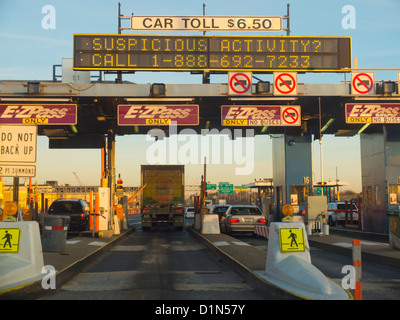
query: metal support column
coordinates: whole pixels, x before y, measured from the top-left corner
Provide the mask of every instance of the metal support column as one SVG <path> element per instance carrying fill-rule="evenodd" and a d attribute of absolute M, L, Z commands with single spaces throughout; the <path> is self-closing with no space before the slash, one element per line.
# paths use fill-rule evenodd
<path fill-rule="evenodd" d="M 113 229 L 115 211 L 114 206 L 115 184 L 115 134 L 113 133 L 109 133 L 107 137 L 107 142 L 108 170 L 108 181 L 107 185 L 110 190 L 110 229 Z"/>

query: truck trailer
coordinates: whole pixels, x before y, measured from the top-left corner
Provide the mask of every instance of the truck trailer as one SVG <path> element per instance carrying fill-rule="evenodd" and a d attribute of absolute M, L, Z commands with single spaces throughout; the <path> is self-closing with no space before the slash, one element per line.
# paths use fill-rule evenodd
<path fill-rule="evenodd" d="M 141 185 L 145 186 L 141 195 L 141 222 L 142 230 L 146 231 L 150 230 L 152 226 L 161 225 L 172 226 L 177 230 L 183 230 L 184 220 L 184 193 L 185 189 L 184 178 L 184 165 L 141 165 Z"/>

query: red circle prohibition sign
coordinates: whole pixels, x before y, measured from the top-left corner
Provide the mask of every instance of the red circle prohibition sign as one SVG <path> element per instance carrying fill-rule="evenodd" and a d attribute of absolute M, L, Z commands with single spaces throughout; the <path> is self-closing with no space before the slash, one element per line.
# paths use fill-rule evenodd
<path fill-rule="evenodd" d="M 287 73 L 283 73 L 278 75 L 275 81 L 275 87 L 280 93 L 284 94 L 288 94 L 292 92 L 295 88 L 296 87 L 296 83 L 295 78 L 291 75 Z M 282 77 L 284 76 L 288 76 L 291 80 L 289 81 L 286 80 L 286 82 Z M 289 89 L 287 90 L 282 90 L 278 87 L 283 86 L 285 86 L 283 87 Z M 281 82 L 279 85 L 278 82 L 281 81 Z"/>
<path fill-rule="evenodd" d="M 251 85 L 251 81 L 249 77 L 246 74 L 242 73 L 237 73 L 233 75 L 230 80 L 230 88 L 236 93 L 241 94 L 245 93 L 250 89 Z M 242 76 L 246 79 L 242 80 L 241 80 L 237 78 L 238 76 Z M 239 90 L 238 90 L 234 87 L 239 86 Z"/>
<path fill-rule="evenodd" d="M 297 122 L 299 117 L 299 115 L 296 109 L 294 108 L 288 107 L 290 108 L 286 108 L 282 113 L 282 117 L 285 123 L 289 124 L 293 124 Z M 293 114 L 294 112 L 294 116 Z"/>
<path fill-rule="evenodd" d="M 354 90 L 355 90 L 359 93 L 364 94 L 368 93 L 372 88 L 373 86 L 373 81 L 372 77 L 365 73 L 359 73 L 361 74 L 357 74 L 353 79 L 353 83 L 352 83 Z M 369 79 L 365 80 L 361 79 L 360 76 L 365 76 Z M 366 90 L 359 90 L 358 87 L 360 86 Z M 369 81 L 370 83 L 369 85 L 364 81 Z M 359 81 L 357 84 L 356 81 Z"/>

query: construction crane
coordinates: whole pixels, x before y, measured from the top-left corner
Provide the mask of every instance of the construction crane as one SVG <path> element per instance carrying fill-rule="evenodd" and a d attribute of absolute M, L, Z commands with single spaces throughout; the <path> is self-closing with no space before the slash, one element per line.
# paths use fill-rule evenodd
<path fill-rule="evenodd" d="M 83 185 L 81 181 L 76 173 L 77 172 L 72 172 L 75 176 L 80 186 L 84 186 Z"/>

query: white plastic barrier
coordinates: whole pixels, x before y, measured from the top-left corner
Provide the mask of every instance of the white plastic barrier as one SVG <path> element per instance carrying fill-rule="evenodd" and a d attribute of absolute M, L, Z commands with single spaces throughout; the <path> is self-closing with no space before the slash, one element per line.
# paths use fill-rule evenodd
<path fill-rule="evenodd" d="M 201 233 L 204 234 L 220 234 L 219 217 L 217 214 L 203 214 L 202 218 L 201 229 Z"/>
<path fill-rule="evenodd" d="M 119 233 L 120 235 L 120 221 L 119 216 L 118 218 L 115 214 L 114 219 L 114 234 L 118 235 Z"/>
<path fill-rule="evenodd" d="M 266 265 L 265 271 L 257 271 L 258 274 L 266 280 L 276 286 L 290 292 L 295 295 L 307 299 L 328 299 L 341 300 L 350 299 L 352 296 L 337 283 L 327 277 L 318 269 L 312 265 L 311 260 L 307 235 L 305 231 L 304 223 L 284 222 L 278 223 L 270 223 L 270 229 Z"/>
<path fill-rule="evenodd" d="M 201 228 L 202 219 L 202 215 L 199 213 L 195 213 L 194 216 L 194 229 L 199 231 Z"/>
<path fill-rule="evenodd" d="M 0 291 L 30 282 L 36 280 L 43 279 L 42 269 L 44 265 L 42 247 L 38 223 L 34 221 L 20 221 L 18 222 L 0 222 Z"/>

